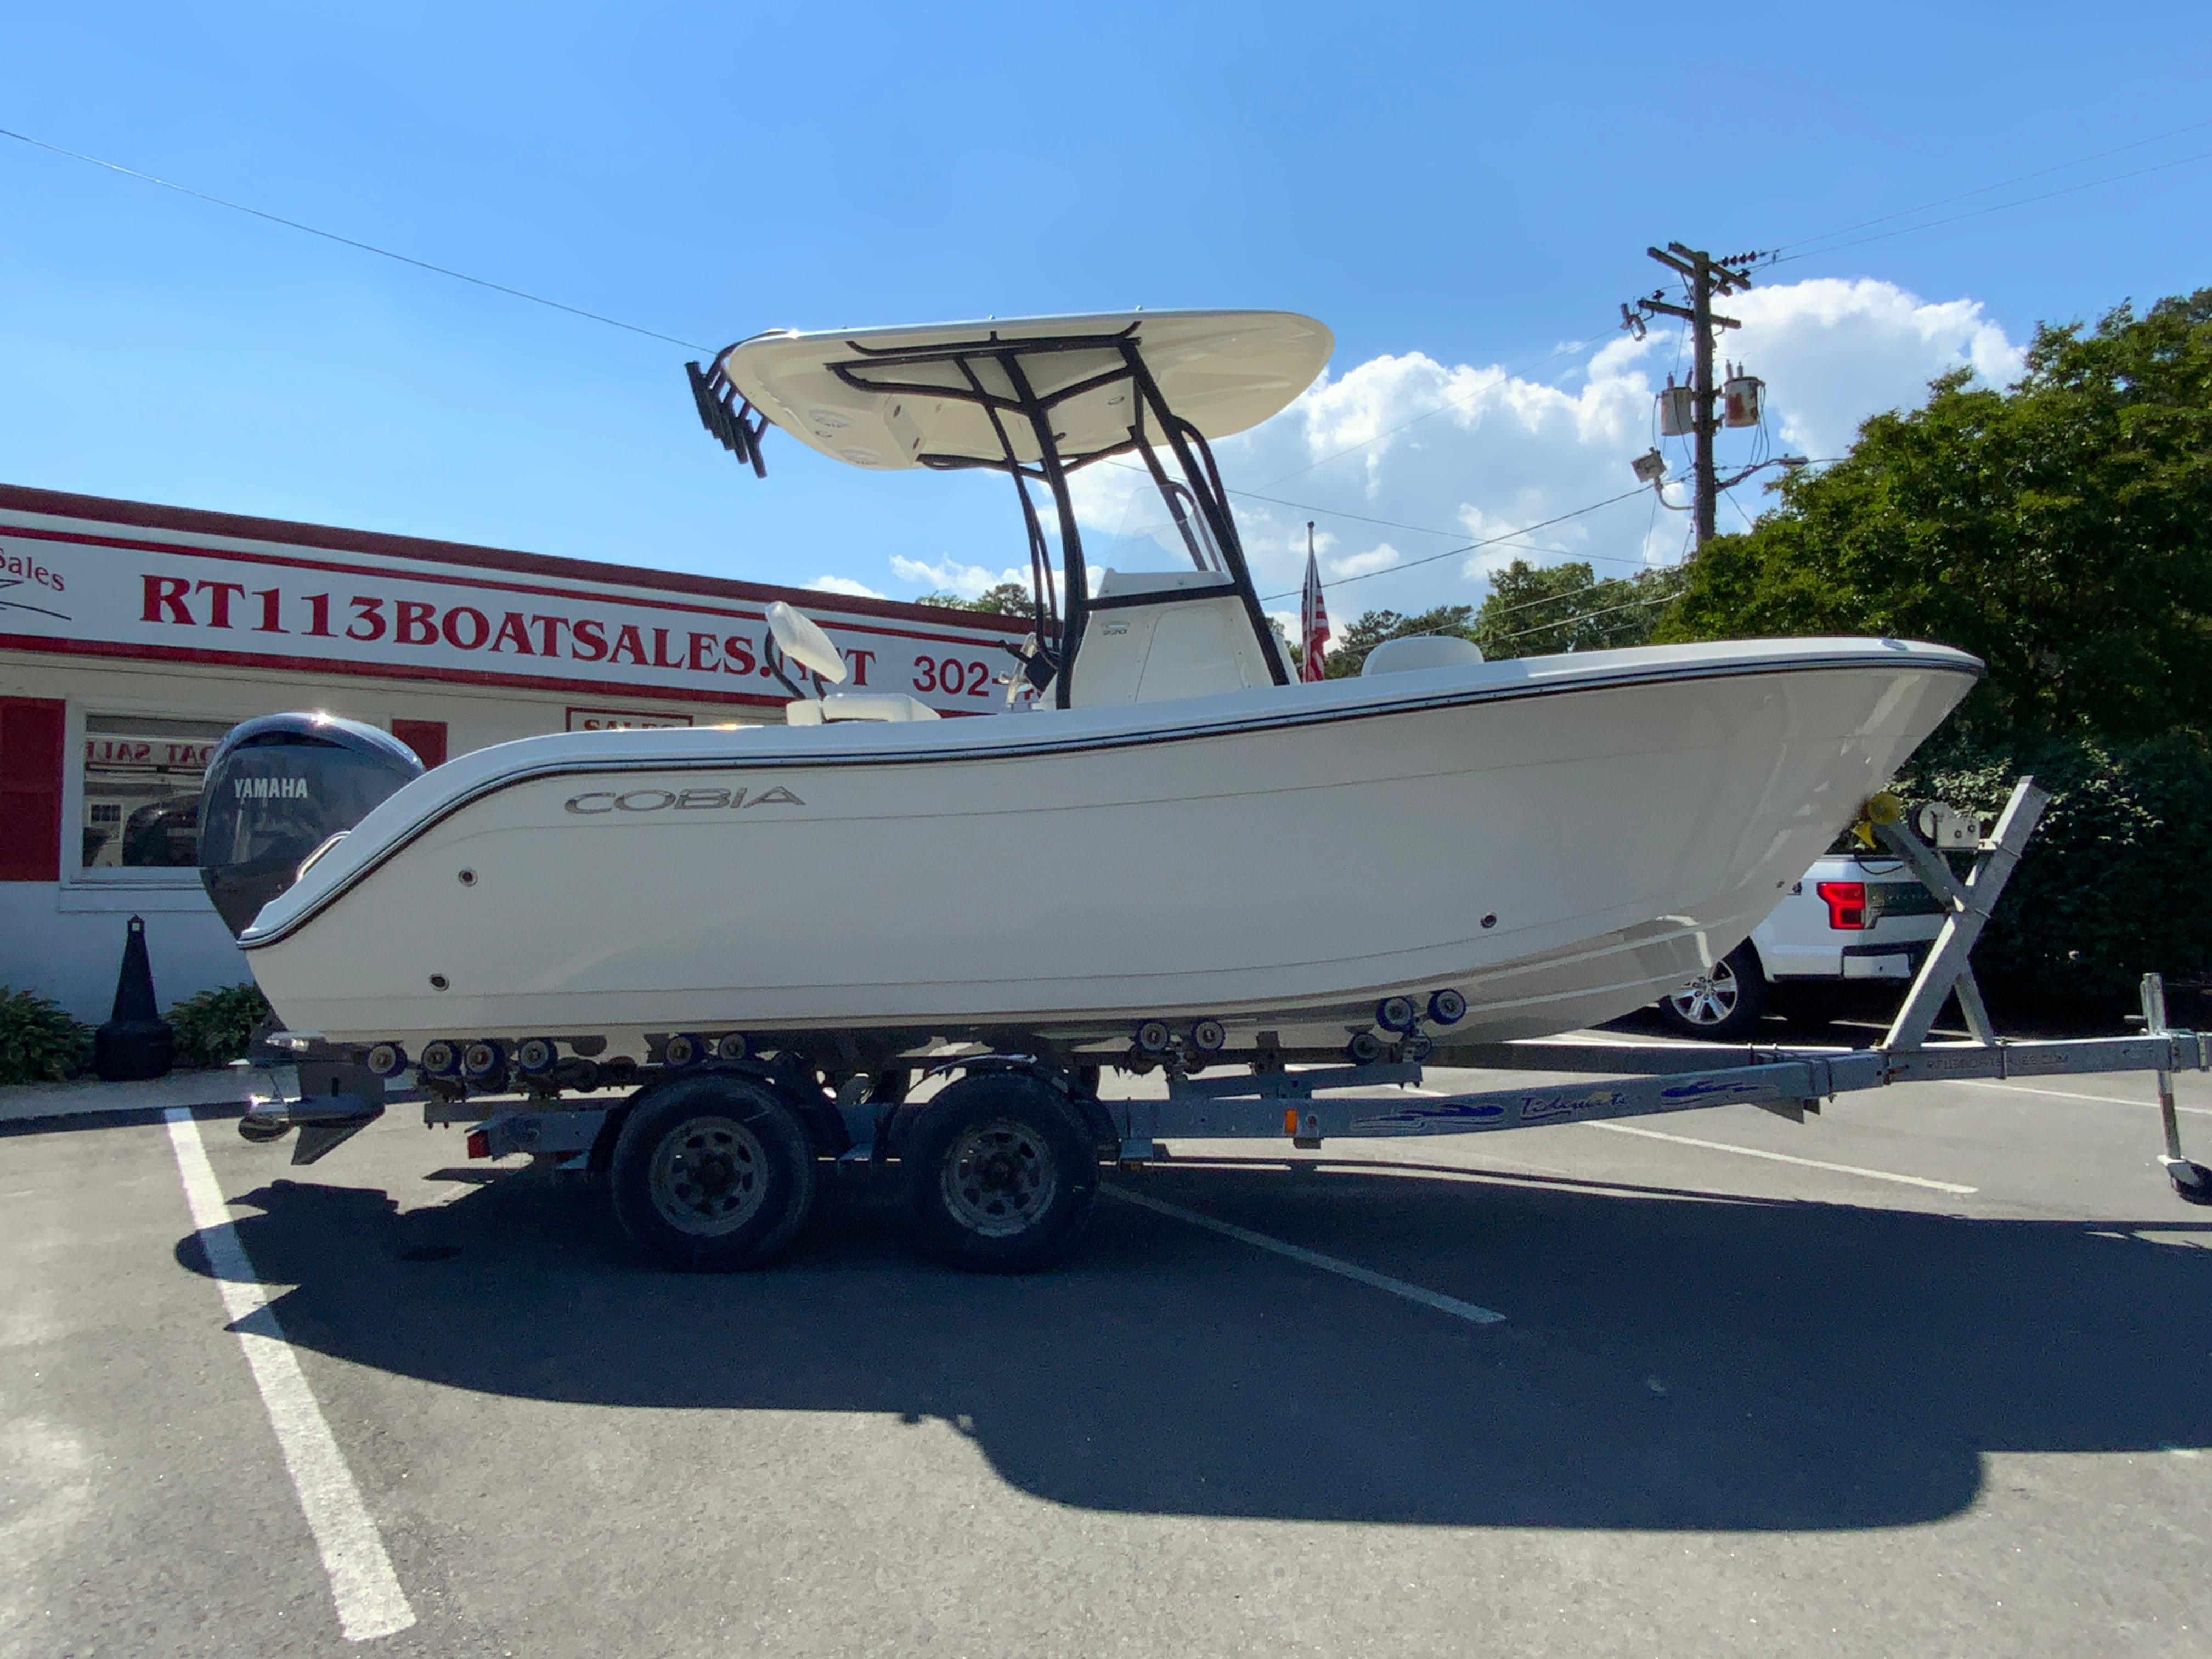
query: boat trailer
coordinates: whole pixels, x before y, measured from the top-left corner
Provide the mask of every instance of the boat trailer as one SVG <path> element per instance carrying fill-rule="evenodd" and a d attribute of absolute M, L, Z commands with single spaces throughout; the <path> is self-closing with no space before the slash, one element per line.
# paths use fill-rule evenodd
<path fill-rule="evenodd" d="M 1128 1070 L 1166 1072 L 1164 1098 L 1101 1099 L 1094 1065 L 1079 1071 L 1033 1053 L 945 1052 L 927 1074 L 965 1073 L 935 1098 L 999 1073 L 1018 1073 L 1055 1091 L 1095 1141 L 1101 1160 L 1134 1168 L 1170 1156 L 1162 1143 L 1186 1139 L 1269 1139 L 1313 1151 L 1329 1139 L 1458 1134 L 1651 1115 L 1747 1103 L 1800 1122 L 1838 1096 L 1912 1082 L 2148 1073 L 2154 1076 L 2165 1144 L 2159 1159 L 2178 1194 L 2191 1204 L 2212 1205 L 2212 1172 L 2184 1154 L 2171 1078 L 2178 1070 L 2212 1071 L 2212 1035 L 2170 1028 L 2160 975 L 2142 976 L 2141 1031 L 2119 1036 L 2019 1040 L 1996 1034 L 1969 960 L 2051 797 L 2024 777 L 1989 831 L 1947 808 L 1934 816 L 1941 852 L 1909 830 L 1893 796 L 1870 801 L 1867 827 L 1937 897 L 1945 919 L 1882 1041 L 1868 1048 L 1559 1039 L 1458 1045 L 1412 1026 L 1392 1042 L 1355 1043 L 1373 1061 L 1346 1064 L 1346 1051 L 1278 1047 L 1265 1031 L 1256 1051 L 1224 1057 L 1183 1050 L 1096 1059 Z M 529 1154 L 542 1166 L 594 1173 L 609 1170 L 629 1112 L 673 1082 L 720 1074 L 788 1102 L 819 1157 L 833 1156 L 840 1170 L 866 1170 L 913 1155 L 914 1124 L 929 1111 L 862 1073 L 831 1093 L 810 1066 L 782 1056 L 726 1066 L 709 1061 L 643 1072 L 645 1087 L 620 1100 L 432 1097 L 424 1103 L 425 1125 L 465 1124 L 472 1158 Z M 384 1113 L 386 1082 L 351 1059 L 309 1048 L 293 1060 L 298 1086 L 249 1107 L 240 1132 L 258 1141 L 299 1130 L 292 1163 L 313 1163 Z M 1419 1089 L 1430 1066 L 1493 1072 L 1569 1073 L 1594 1080 L 1437 1094 Z M 1931 1041 L 1938 1013 L 1954 995 L 1969 1034 L 1965 1041 Z M 1943 854 L 1972 854 L 1968 873 L 1956 875 Z"/>

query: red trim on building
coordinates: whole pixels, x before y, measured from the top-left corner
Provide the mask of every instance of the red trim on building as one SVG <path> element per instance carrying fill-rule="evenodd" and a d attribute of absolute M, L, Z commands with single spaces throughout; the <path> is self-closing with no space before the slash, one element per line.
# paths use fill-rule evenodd
<path fill-rule="evenodd" d="M 840 610 L 942 628 L 947 622 L 943 610 L 896 601 L 825 594 L 779 586 L 415 538 L 99 497 L 0 483 L 0 509 L 206 536 L 261 541 L 327 550 L 430 562 L 544 577 L 680 592 L 761 606 L 771 602 L 834 599 Z M 961 611 L 953 626 L 1026 633 L 1029 624 L 1020 617 Z"/>
<path fill-rule="evenodd" d="M 579 680 L 420 665 L 207 650 L 184 647 L 155 647 L 122 642 L 76 641 L 0 634 L 0 647 L 72 656 L 102 657 L 162 663 L 192 663 L 233 668 L 326 676 L 348 675 L 392 683 L 441 682 L 496 690 L 524 689 L 602 696 L 611 694 L 666 701 L 780 707 L 789 700 L 787 693 L 769 695 L 634 683 Z"/>
<path fill-rule="evenodd" d="M 59 880 L 66 706 L 61 700 L 0 696 L 0 882 L 55 882 Z"/>
<path fill-rule="evenodd" d="M 444 764 L 448 757 L 447 723 L 441 720 L 422 720 L 394 718 L 391 722 L 392 735 L 413 750 L 427 769 Z"/>
<path fill-rule="evenodd" d="M 601 701 L 610 696 L 651 700 L 782 708 L 792 699 L 781 690 L 772 695 L 637 683 L 577 680 L 409 665 L 350 661 L 338 659 L 299 658 L 106 641 L 67 641 L 0 633 L 0 647 L 79 657 L 111 658 L 168 664 L 189 663 L 261 672 L 360 677 L 392 684 L 443 682 L 493 690 L 530 690 L 581 694 Z M 939 710 L 943 718 L 982 717 L 996 711 L 989 708 Z"/>
<path fill-rule="evenodd" d="M 173 543 L 131 540 L 78 532 L 0 525 L 0 534 L 77 546 L 101 547 L 357 576 L 386 581 L 398 580 L 589 603 L 633 604 L 684 613 L 755 622 L 765 620 L 765 608 L 736 610 L 567 588 L 550 587 L 422 570 L 396 571 L 386 568 Z M 955 611 L 949 607 L 903 607 L 920 611 L 937 626 L 923 631 L 877 625 L 868 630 L 884 636 L 948 642 L 945 628 L 1002 628 L 1012 622 L 1026 633 L 1029 623 L 999 613 Z M 817 603 L 833 600 L 841 610 L 847 603 L 845 596 L 799 590 L 765 590 L 787 600 Z M 653 586 L 628 574 L 608 578 L 634 586 Z"/>

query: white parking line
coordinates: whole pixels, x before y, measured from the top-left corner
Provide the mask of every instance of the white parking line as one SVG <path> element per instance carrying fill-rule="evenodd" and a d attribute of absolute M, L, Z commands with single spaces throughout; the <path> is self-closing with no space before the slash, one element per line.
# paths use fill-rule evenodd
<path fill-rule="evenodd" d="M 1591 1122 L 1581 1127 L 1639 1136 L 1686 1146 L 1858 1176 L 1928 1188 L 1960 1195 L 1970 1195 L 1978 1191 L 1977 1188 L 1927 1178 L 1809 1158 L 1764 1150 L 1673 1134 L 1613 1122 Z"/>
<path fill-rule="evenodd" d="M 2129 1106 L 2157 1110 L 2157 1099 L 2147 1096 L 2135 1099 L 2032 1087 L 2007 1081 L 1976 1079 L 1951 1079 L 1967 1085 L 2002 1090 L 2028 1095 L 2065 1100 Z M 2212 1109 L 2177 1104 L 2177 1110 L 2184 1114 L 2212 1116 Z"/>
<path fill-rule="evenodd" d="M 1100 1191 L 1112 1197 L 1413 1302 L 1452 1316 L 1479 1324 L 1494 1324 L 1506 1319 L 1502 1313 L 1290 1243 L 1127 1188 L 1102 1185 Z"/>
<path fill-rule="evenodd" d="M 396 1578 L 379 1533 L 268 1300 L 268 1287 L 259 1280 L 228 1212 L 190 1109 L 169 1108 L 164 1115 L 197 1234 L 253 1376 L 331 1584 L 343 1632 L 349 1641 L 362 1642 L 392 1634 L 415 1625 L 416 1616 Z"/>

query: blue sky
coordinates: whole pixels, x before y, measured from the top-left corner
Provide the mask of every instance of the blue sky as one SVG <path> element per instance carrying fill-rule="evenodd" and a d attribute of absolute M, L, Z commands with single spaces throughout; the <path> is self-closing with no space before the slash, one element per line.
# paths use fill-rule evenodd
<path fill-rule="evenodd" d="M 1284 307 L 1320 316 L 1339 340 L 1328 387 L 1224 458 L 1233 483 L 1305 505 L 1249 504 L 1266 580 L 1320 515 L 1334 575 L 1364 577 L 1334 608 L 1480 598 L 1480 562 L 1395 567 L 1626 487 L 1650 398 L 1675 347 L 1570 352 L 1509 380 L 1567 342 L 1616 340 L 1617 302 L 1654 286 L 1646 243 L 1678 239 L 1723 252 L 1790 244 L 2212 118 L 2212 15 L 2200 7 L 1880 7 L 1668 15 L 1645 7 L 1207 6 L 1150 7 L 66 6 L 17 13 L 0 82 L 0 125 L 712 347 L 757 330 L 1183 304 Z M 0 479 L 798 584 L 830 575 L 904 598 L 939 572 L 996 572 L 1019 547 L 1002 483 L 854 472 L 771 438 L 769 479 L 754 482 L 697 430 L 675 347 L 453 283 L 0 139 Z M 2039 319 L 2073 319 L 2212 281 L 2209 125 L 1922 215 L 1929 220 L 2151 167 L 2160 171 L 1775 266 L 1759 323 L 1731 342 L 1773 386 L 1779 446 L 1827 447 L 1952 360 L 2001 370 Z M 1535 544 L 1620 563 L 1678 552 L 1680 522 L 1638 501 Z M 1322 466 L 1310 461 L 1456 397 L 1455 413 Z"/>

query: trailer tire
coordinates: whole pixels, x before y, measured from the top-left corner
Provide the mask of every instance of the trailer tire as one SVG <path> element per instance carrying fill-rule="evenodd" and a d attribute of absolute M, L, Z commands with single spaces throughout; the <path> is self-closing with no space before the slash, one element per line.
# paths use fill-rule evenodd
<path fill-rule="evenodd" d="M 772 1090 L 750 1079 L 711 1073 L 684 1077 L 646 1092 L 629 1107 L 615 1148 L 611 1171 L 612 1206 L 625 1231 L 634 1241 L 681 1272 L 729 1272 L 762 1266 L 788 1248 L 810 1215 L 816 1191 L 815 1149 L 798 1114 Z"/>
<path fill-rule="evenodd" d="M 1747 939 L 1715 965 L 1711 973 L 1661 1000 L 1656 1006 L 1662 1023 L 1676 1034 L 1706 1042 L 1730 1042 L 1748 1039 L 1758 1030 L 1767 1008 L 1767 981 L 1755 947 Z"/>
<path fill-rule="evenodd" d="M 1061 1258 L 1074 1245 L 1097 1198 L 1099 1165 L 1093 1134 L 1073 1106 L 1050 1085 L 1018 1072 L 970 1074 L 945 1089 L 921 1111 L 903 1140 L 901 1154 L 909 1221 L 921 1248 L 954 1266 L 976 1272 L 1011 1273 L 1036 1270 Z"/>

